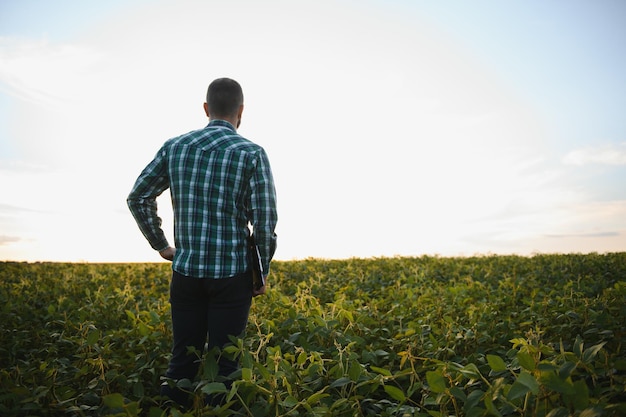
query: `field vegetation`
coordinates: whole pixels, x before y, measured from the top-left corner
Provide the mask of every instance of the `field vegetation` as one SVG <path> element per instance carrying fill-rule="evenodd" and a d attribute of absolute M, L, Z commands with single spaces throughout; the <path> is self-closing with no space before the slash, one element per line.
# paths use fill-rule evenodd
<path fill-rule="evenodd" d="M 202 356 L 201 373 L 196 380 L 177 383 L 194 394 L 196 405 L 186 416 L 581 416 L 626 416 L 626 253 L 451 258 L 434 257 L 327 260 L 313 259 L 273 263 L 269 293 L 254 300 L 246 335 L 221 352 L 214 351 Z M 170 273 L 168 264 L 80 264 L 0 262 L 0 416 L 182 416 L 182 410 L 164 408 L 158 393 L 167 364 L 171 340 L 168 295 Z M 229 390 L 215 372 L 217 355 L 236 356 L 242 365 L 236 381 Z M 220 407 L 202 406 L 204 395 L 224 393 L 225 401 Z"/>

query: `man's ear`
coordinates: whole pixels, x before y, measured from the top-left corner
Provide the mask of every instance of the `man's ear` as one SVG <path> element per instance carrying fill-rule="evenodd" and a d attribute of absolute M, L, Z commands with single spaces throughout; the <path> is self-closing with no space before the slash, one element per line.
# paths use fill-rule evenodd
<path fill-rule="evenodd" d="M 210 118 L 210 114 L 209 110 L 208 103 L 205 102 L 203 105 L 203 106 L 206 116 Z"/>
<path fill-rule="evenodd" d="M 241 124 L 242 114 L 244 109 L 244 105 L 242 104 L 241 104 L 238 111 L 237 124 L 236 128 L 240 128 L 239 127 Z"/>

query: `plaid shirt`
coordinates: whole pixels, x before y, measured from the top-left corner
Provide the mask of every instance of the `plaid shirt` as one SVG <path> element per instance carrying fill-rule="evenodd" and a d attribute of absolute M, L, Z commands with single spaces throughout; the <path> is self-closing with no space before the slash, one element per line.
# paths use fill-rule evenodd
<path fill-rule="evenodd" d="M 225 278 L 244 272 L 248 269 L 246 238 L 249 234 L 248 223 L 252 224 L 265 272 L 269 272 L 269 265 L 276 247 L 276 237 L 274 230 L 277 220 L 276 200 L 273 178 L 268 158 L 263 148 L 238 135 L 231 124 L 222 120 L 213 120 L 205 128 L 168 140 L 138 178 L 127 200 L 128 206 L 140 229 L 154 250 L 160 251 L 168 247 L 168 242 L 161 228 L 161 220 L 157 214 L 156 197 L 170 187 L 174 214 L 174 230 L 176 253 L 172 267 L 178 273 L 188 276 L 202 278 Z"/>

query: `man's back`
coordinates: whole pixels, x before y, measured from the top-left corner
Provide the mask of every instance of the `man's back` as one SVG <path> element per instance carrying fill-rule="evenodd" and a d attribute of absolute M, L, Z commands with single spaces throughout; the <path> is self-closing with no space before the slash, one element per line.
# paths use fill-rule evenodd
<path fill-rule="evenodd" d="M 129 197 L 129 204 L 134 213 L 132 201 L 142 196 L 159 194 L 169 186 L 174 210 L 174 229 L 176 253 L 172 268 L 183 275 L 201 278 L 225 278 L 244 272 L 248 268 L 246 246 L 249 221 L 255 228 L 257 242 L 266 259 L 271 258 L 275 247 L 275 235 L 265 230 L 272 230 L 276 222 L 275 194 L 269 161 L 263 148 L 238 135 L 231 124 L 222 120 L 212 120 L 206 128 L 188 133 L 167 141 L 141 175 Z M 156 250 L 164 237 L 157 236 L 149 237 L 157 232 L 147 225 L 142 228 L 142 222 L 138 221 L 141 229 Z"/>
<path fill-rule="evenodd" d="M 261 148 L 237 134 L 227 122 L 215 121 L 204 129 L 186 134 L 167 143 L 167 166 L 175 218 L 175 242 L 177 253 L 173 268 L 184 275 L 217 278 L 233 276 L 246 270 L 246 244 L 248 217 L 250 209 L 251 181 L 261 153 Z"/>

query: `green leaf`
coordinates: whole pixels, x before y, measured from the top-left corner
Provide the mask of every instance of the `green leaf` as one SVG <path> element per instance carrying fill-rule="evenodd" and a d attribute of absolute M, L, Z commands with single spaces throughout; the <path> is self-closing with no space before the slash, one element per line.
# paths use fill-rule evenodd
<path fill-rule="evenodd" d="M 614 363 L 615 369 L 621 371 L 626 371 L 626 359 L 619 359 L 617 357 Z"/>
<path fill-rule="evenodd" d="M 512 385 L 507 395 L 508 400 L 513 400 L 524 396 L 528 393 L 531 392 L 536 395 L 538 394 L 540 386 L 536 379 L 530 374 L 526 372 L 521 372 L 518 376 L 516 380 Z"/>
<path fill-rule="evenodd" d="M 287 408 L 291 408 L 295 407 L 298 403 L 298 400 L 294 397 L 290 395 L 289 395 L 282 401 L 282 405 Z"/>
<path fill-rule="evenodd" d="M 521 383 L 517 381 L 512 384 L 512 385 L 508 393 L 507 394 L 507 399 L 511 401 L 524 396 L 531 391 L 528 387 Z"/>
<path fill-rule="evenodd" d="M 487 356 L 486 354 L 487 360 L 489 365 L 493 371 L 498 372 L 504 371 L 508 368 L 507 367 L 504 361 L 501 357 L 494 355 L 492 355 L 488 354 Z"/>
<path fill-rule="evenodd" d="M 533 375 L 530 374 L 525 372 L 523 372 L 518 375 L 516 382 L 517 382 L 525 386 L 530 389 L 532 393 L 536 395 L 538 394 L 540 385 Z"/>
<path fill-rule="evenodd" d="M 103 401 L 105 406 L 111 408 L 123 408 L 124 406 L 124 398 L 121 394 L 117 393 L 112 393 L 114 394 L 109 394 L 103 397 Z"/>
<path fill-rule="evenodd" d="M 573 383 L 574 393 L 571 395 L 564 395 L 565 403 L 571 404 L 572 408 L 576 410 L 582 410 L 589 406 L 589 400 L 590 400 L 588 388 L 584 380 L 578 380 Z"/>
<path fill-rule="evenodd" d="M 554 372 L 543 372 L 540 379 L 544 386 L 550 390 L 564 394 L 574 394 L 574 388 L 572 383 L 561 378 Z"/>
<path fill-rule="evenodd" d="M 492 396 L 490 395 L 486 395 L 484 400 L 486 408 L 489 413 L 490 414 L 497 417 L 502 417 L 502 414 L 501 414 L 493 403 Z"/>
<path fill-rule="evenodd" d="M 536 368 L 540 371 L 557 371 L 559 368 L 555 363 L 547 361 L 548 360 L 544 360 L 538 363 Z"/>
<path fill-rule="evenodd" d="M 588 364 L 593 359 L 594 359 L 597 354 L 603 347 L 606 343 L 607 342 L 603 342 L 589 348 L 584 351 L 582 359 L 584 363 Z"/>
<path fill-rule="evenodd" d="M 536 365 L 534 360 L 533 358 L 529 353 L 525 352 L 518 352 L 516 356 L 521 367 L 529 371 L 533 371 L 536 369 Z"/>
<path fill-rule="evenodd" d="M 343 405 L 348 403 L 348 400 L 345 398 L 340 398 L 333 403 L 330 408 L 330 411 L 341 408 Z"/>
<path fill-rule="evenodd" d="M 582 417 L 600 417 L 604 415 L 604 412 L 598 408 L 592 407 L 593 408 L 588 408 L 582 411 L 579 416 Z"/>
<path fill-rule="evenodd" d="M 323 391 L 327 388 L 323 388 L 323 389 L 315 393 L 308 397 L 306 402 L 310 405 L 312 405 L 318 402 L 322 399 L 331 396 Z"/>
<path fill-rule="evenodd" d="M 150 311 L 149 313 L 151 321 L 151 324 L 155 324 L 155 325 L 160 323 L 160 317 L 157 312 L 153 311 Z"/>
<path fill-rule="evenodd" d="M 135 402 L 130 402 L 124 406 L 124 409 L 126 413 L 126 415 L 131 416 L 138 416 L 140 411 L 139 402 L 133 401 Z"/>
<path fill-rule="evenodd" d="M 209 395 L 211 394 L 220 393 L 224 393 L 228 392 L 228 390 L 224 384 L 220 382 L 210 382 L 205 385 L 201 388 L 202 393 Z"/>
<path fill-rule="evenodd" d="M 467 410 L 465 416 L 468 417 L 483 417 L 486 415 L 486 411 L 484 408 L 480 407 L 473 407 L 468 409 Z"/>
<path fill-rule="evenodd" d="M 330 385 L 331 388 L 339 388 L 351 383 L 353 382 L 348 378 L 346 377 L 342 377 L 332 382 Z"/>
<path fill-rule="evenodd" d="M 471 392 L 467 395 L 467 399 L 465 404 L 465 408 L 468 410 L 473 408 L 477 406 L 485 393 L 481 390 L 476 390 Z"/>
<path fill-rule="evenodd" d="M 267 368 L 262 364 L 258 362 L 255 362 L 254 366 L 258 369 L 261 376 L 264 380 L 269 380 L 271 379 L 271 375 Z"/>
<path fill-rule="evenodd" d="M 402 390 L 397 387 L 389 385 L 385 385 L 384 388 L 385 392 L 394 399 L 398 401 L 402 402 L 406 401 L 406 397 Z"/>
<path fill-rule="evenodd" d="M 369 367 L 375 372 L 381 375 L 387 376 L 391 376 L 392 375 L 390 371 L 386 369 L 374 366 Z"/>
<path fill-rule="evenodd" d="M 147 336 L 150 334 L 150 330 L 146 324 L 142 322 L 139 322 L 138 325 L 138 329 L 141 336 Z"/>
<path fill-rule="evenodd" d="M 562 407 L 560 407 L 552 410 L 545 416 L 548 417 L 569 417 L 569 413 L 567 409 Z"/>
<path fill-rule="evenodd" d="M 525 346 L 529 343 L 525 340 L 527 339 L 519 338 L 514 338 L 509 340 L 509 342 L 513 344 L 513 348 L 515 348 L 518 346 Z"/>
<path fill-rule="evenodd" d="M 428 371 L 426 374 L 427 382 L 431 390 L 436 393 L 441 393 L 445 391 L 446 387 L 446 382 L 441 372 L 437 371 Z"/>
<path fill-rule="evenodd" d="M 455 386 L 454 386 L 450 388 L 450 392 L 454 397 L 463 401 L 465 401 L 467 400 L 467 396 L 466 395 L 459 387 Z"/>
<path fill-rule="evenodd" d="M 166 414 L 166 412 L 161 409 L 162 408 L 152 406 L 149 411 L 148 417 L 164 417 Z"/>
<path fill-rule="evenodd" d="M 356 361 L 352 361 L 350 365 L 350 367 L 348 371 L 348 375 L 352 381 L 358 381 L 359 377 L 360 377 L 362 372 L 362 368 L 360 364 Z"/>
<path fill-rule="evenodd" d="M 136 317 L 134 313 L 130 310 L 125 310 L 127 316 L 130 320 L 134 322 L 136 319 Z"/>
<path fill-rule="evenodd" d="M 184 390 L 188 390 L 192 388 L 192 383 L 189 379 L 185 378 L 177 381 L 176 382 L 176 387 Z"/>
<path fill-rule="evenodd" d="M 96 344 L 99 341 L 100 337 L 100 332 L 97 330 L 93 330 L 88 333 L 86 342 L 88 346 L 92 346 Z"/>
<path fill-rule="evenodd" d="M 204 360 L 204 373 L 203 378 L 209 381 L 215 381 L 219 372 L 219 366 L 215 357 L 213 354 L 207 354 Z"/>
<path fill-rule="evenodd" d="M 573 348 L 574 353 L 577 357 L 582 358 L 583 350 L 583 346 L 584 344 L 582 338 L 578 335 L 575 340 Z"/>
<path fill-rule="evenodd" d="M 564 379 L 569 377 L 571 374 L 576 368 L 576 363 L 569 361 L 565 361 L 561 366 L 558 371 L 559 377 Z"/>
<path fill-rule="evenodd" d="M 76 394 L 76 390 L 74 388 L 67 386 L 61 386 L 55 389 L 55 391 L 57 396 L 62 402 L 70 400 Z"/>
<path fill-rule="evenodd" d="M 139 398 L 143 397 L 145 392 L 143 384 L 141 381 L 140 381 L 133 383 L 133 395 L 138 398 Z"/>
<path fill-rule="evenodd" d="M 236 354 L 239 350 L 239 349 L 237 346 L 233 345 L 230 345 L 223 347 L 222 351 L 232 355 Z"/>
<path fill-rule="evenodd" d="M 481 374 L 476 365 L 472 363 L 469 363 L 469 364 L 465 366 L 460 368 L 459 371 L 460 372 L 465 376 L 472 379 L 479 379 L 481 378 Z"/>
<path fill-rule="evenodd" d="M 381 357 L 385 357 L 389 355 L 389 353 L 384 350 L 380 349 L 377 350 L 373 352 L 376 356 Z"/>

